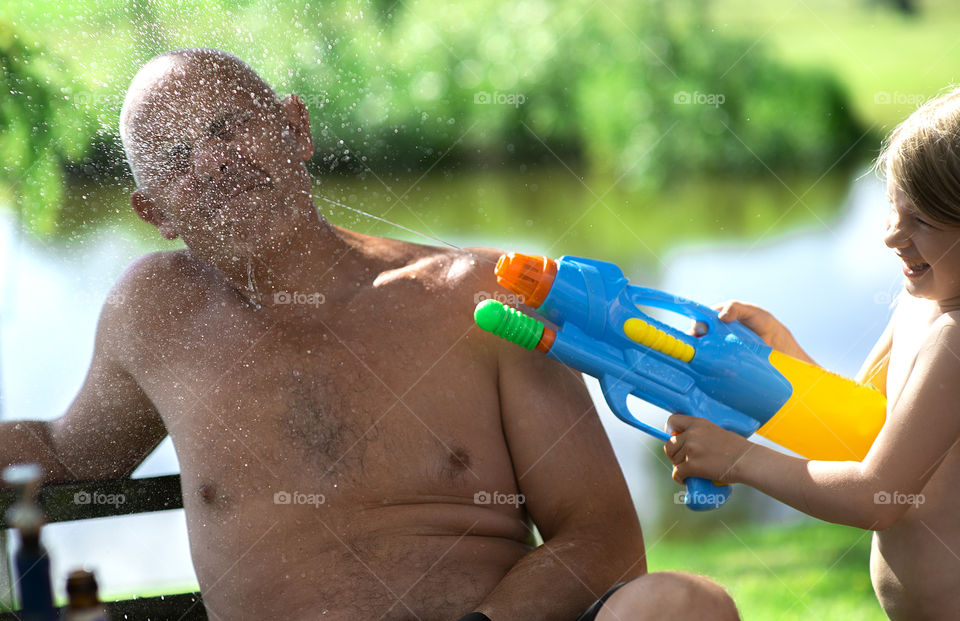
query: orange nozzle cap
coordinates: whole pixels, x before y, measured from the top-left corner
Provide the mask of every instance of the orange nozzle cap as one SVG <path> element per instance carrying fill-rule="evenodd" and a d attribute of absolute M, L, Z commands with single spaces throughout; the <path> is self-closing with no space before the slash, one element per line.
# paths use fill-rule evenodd
<path fill-rule="evenodd" d="M 500 256 L 495 269 L 498 283 L 521 297 L 523 302 L 529 306 L 536 308 L 543 302 L 553 284 L 557 269 L 555 261 L 547 257 L 514 253 L 509 253 Z"/>
<path fill-rule="evenodd" d="M 538 351 L 545 353 L 549 352 L 556 338 L 556 332 L 548 327 L 544 326 L 543 333 L 535 348 Z"/>

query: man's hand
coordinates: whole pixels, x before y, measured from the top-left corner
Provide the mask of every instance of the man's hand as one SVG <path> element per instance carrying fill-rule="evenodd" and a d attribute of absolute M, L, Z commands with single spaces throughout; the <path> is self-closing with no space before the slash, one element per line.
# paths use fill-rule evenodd
<path fill-rule="evenodd" d="M 674 465 L 673 474 L 674 480 L 682 484 L 687 477 L 700 477 L 724 483 L 736 482 L 736 468 L 743 456 L 751 447 L 751 443 L 740 435 L 722 428 L 707 419 L 677 414 L 670 417 L 667 424 L 674 431 L 674 435 L 664 446 L 665 453 Z"/>

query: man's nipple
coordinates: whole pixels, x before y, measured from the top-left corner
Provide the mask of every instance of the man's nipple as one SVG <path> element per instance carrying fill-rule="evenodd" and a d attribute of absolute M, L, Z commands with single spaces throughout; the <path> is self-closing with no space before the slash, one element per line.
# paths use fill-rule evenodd
<path fill-rule="evenodd" d="M 203 484 L 197 489 L 197 494 L 203 503 L 208 504 L 212 504 L 216 499 L 216 489 L 214 485 L 209 483 Z"/>

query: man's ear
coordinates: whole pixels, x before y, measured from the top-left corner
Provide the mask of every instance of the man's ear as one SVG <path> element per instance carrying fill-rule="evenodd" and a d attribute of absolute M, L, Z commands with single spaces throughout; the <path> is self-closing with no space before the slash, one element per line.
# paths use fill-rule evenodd
<path fill-rule="evenodd" d="M 176 239 L 179 235 L 169 220 L 164 215 L 162 211 L 144 190 L 138 188 L 131 195 L 131 205 L 139 217 L 145 221 L 155 226 L 164 238 L 170 240 Z"/>
<path fill-rule="evenodd" d="M 310 126 L 308 110 L 302 100 L 295 94 L 289 94 L 280 101 L 289 134 L 295 141 L 295 146 L 302 161 L 308 161 L 314 152 L 314 148 Z"/>

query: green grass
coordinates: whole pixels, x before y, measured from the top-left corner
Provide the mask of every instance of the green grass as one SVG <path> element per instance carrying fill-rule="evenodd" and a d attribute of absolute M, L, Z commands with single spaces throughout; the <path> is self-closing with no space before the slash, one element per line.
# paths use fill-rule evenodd
<path fill-rule="evenodd" d="M 195 581 L 153 588 L 147 587 L 135 591 L 123 592 L 108 592 L 101 594 L 101 599 L 108 602 L 113 601 L 125 601 L 137 598 L 148 598 L 193 593 L 200 591 L 199 584 Z M 58 600 L 57 605 L 65 606 L 67 602 Z"/>
<path fill-rule="evenodd" d="M 870 532 L 826 523 L 809 521 L 795 526 L 729 526 L 712 535 L 694 539 L 683 539 L 673 532 L 658 542 L 648 535 L 647 548 L 649 571 L 682 570 L 707 575 L 726 587 L 734 598 L 745 621 L 776 619 L 788 620 L 839 619 L 846 621 L 882 620 L 886 618 L 874 596 L 869 577 Z"/>
<path fill-rule="evenodd" d="M 949 0 L 926 0 L 918 3 L 921 8 L 915 17 L 904 16 L 889 9 L 885 3 L 862 0 L 775 0 L 767 2 L 748 0 L 717 0 L 710 5 L 709 22 L 719 29 L 747 36 L 772 50 L 778 57 L 796 65 L 821 67 L 834 72 L 849 91 L 855 112 L 860 118 L 886 132 L 915 109 L 917 98 L 928 98 L 960 80 L 960 39 L 956 36 L 960 21 L 960 4 Z"/>

